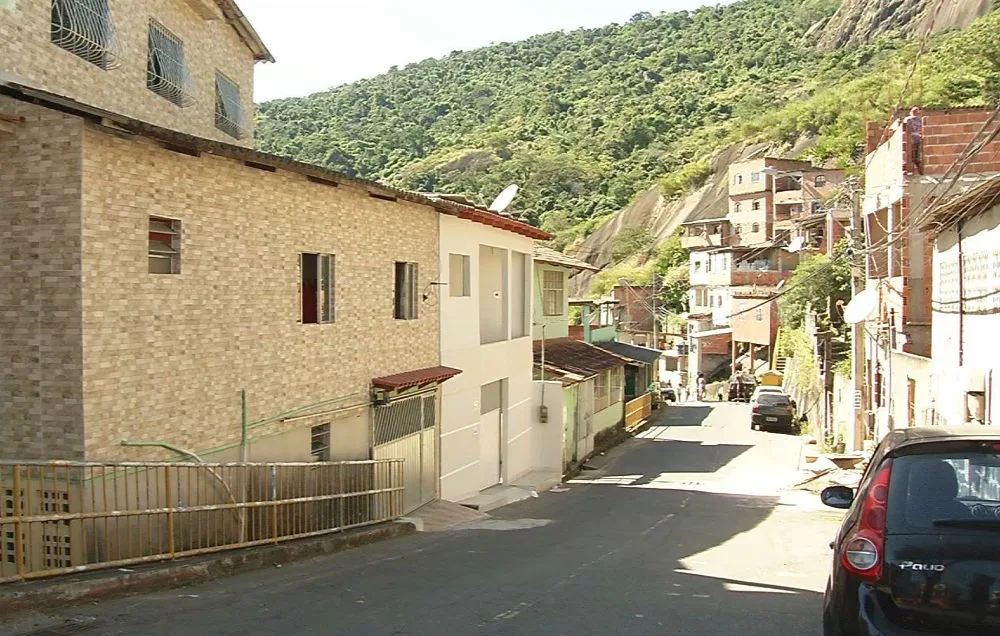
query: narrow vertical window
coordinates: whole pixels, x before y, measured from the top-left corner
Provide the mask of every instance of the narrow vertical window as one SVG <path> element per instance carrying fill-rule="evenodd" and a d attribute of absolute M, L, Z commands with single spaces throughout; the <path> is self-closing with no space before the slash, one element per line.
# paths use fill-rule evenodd
<path fill-rule="evenodd" d="M 564 279 L 563 272 L 549 270 L 544 272 L 543 277 L 543 314 L 546 316 L 558 316 L 563 315 L 564 295 Z"/>
<path fill-rule="evenodd" d="M 394 317 L 399 320 L 413 320 L 417 318 L 417 299 L 418 287 L 417 276 L 417 263 L 395 262 L 394 313 Z"/>
<path fill-rule="evenodd" d="M 323 462 L 330 461 L 330 423 L 325 423 L 311 428 L 311 455 L 315 461 Z"/>
<path fill-rule="evenodd" d="M 467 297 L 471 296 L 471 275 L 470 256 L 458 254 L 449 254 L 449 277 L 448 284 L 450 297 Z"/>
<path fill-rule="evenodd" d="M 334 322 L 335 313 L 334 306 L 334 298 L 335 256 L 328 254 L 302 253 L 300 257 L 300 266 L 301 320 L 303 324 L 325 324 Z"/>
<path fill-rule="evenodd" d="M 148 272 L 155 274 L 180 274 L 181 221 L 157 217 L 149 217 L 148 232 Z"/>

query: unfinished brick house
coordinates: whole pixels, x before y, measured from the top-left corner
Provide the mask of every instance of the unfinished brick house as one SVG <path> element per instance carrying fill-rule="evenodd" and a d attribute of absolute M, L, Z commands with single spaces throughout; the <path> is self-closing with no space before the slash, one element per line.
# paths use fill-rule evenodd
<path fill-rule="evenodd" d="M 865 388 L 874 414 L 868 426 L 877 439 L 893 428 L 935 423 L 937 385 L 947 378 L 935 376 L 932 326 L 939 309 L 932 304 L 932 289 L 941 282 L 933 280 L 933 245 L 923 226 L 938 205 L 1000 174 L 1000 140 L 994 137 L 1000 122 L 992 109 L 975 108 L 924 112 L 922 118 L 921 148 L 918 155 L 914 146 L 914 120 L 901 115 L 886 126 L 870 123 L 866 135 L 865 192 L 862 207 L 866 237 L 866 287 L 878 295 L 877 307 L 867 323 Z"/>

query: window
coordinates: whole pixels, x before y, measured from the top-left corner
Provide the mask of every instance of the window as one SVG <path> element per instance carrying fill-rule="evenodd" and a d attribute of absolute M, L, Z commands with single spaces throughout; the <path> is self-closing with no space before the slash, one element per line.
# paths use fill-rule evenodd
<path fill-rule="evenodd" d="M 300 257 L 301 285 L 300 289 L 301 297 L 301 310 L 302 314 L 301 323 L 306 324 L 325 324 L 334 322 L 334 294 L 335 256 L 328 254 L 302 253 Z"/>
<path fill-rule="evenodd" d="M 216 73 L 216 113 L 215 122 L 216 128 L 236 139 L 242 139 L 246 134 L 246 127 L 244 122 L 243 109 L 239 86 L 221 73 Z"/>
<path fill-rule="evenodd" d="M 736 179 L 736 183 L 738 184 L 742 184 L 743 182 L 743 176 L 741 175 L 737 175 Z"/>
<path fill-rule="evenodd" d="M 113 67 L 114 56 L 111 50 L 114 38 L 114 29 L 107 0 L 53 0 L 51 8 L 50 39 L 52 43 L 105 70 Z M 9 0 L 7 8 L 13 8 L 13 0 Z M 0 7 L 5 6 L 4 0 L 0 0 Z"/>
<path fill-rule="evenodd" d="M 759 182 L 761 177 L 761 173 L 759 172 L 755 172 L 751 174 L 751 180 L 754 184 Z"/>
<path fill-rule="evenodd" d="M 186 88 L 188 83 L 182 42 L 161 26 L 151 21 L 149 28 L 148 38 L 147 87 L 152 91 L 179 106 L 186 106 L 190 103 Z"/>
<path fill-rule="evenodd" d="M 543 314 L 546 316 L 558 316 L 563 315 L 564 295 L 564 277 L 563 272 L 559 271 L 546 270 L 543 274 Z"/>
<path fill-rule="evenodd" d="M 827 183 L 827 179 L 825 175 L 816 175 L 814 179 L 814 183 L 816 187 L 824 187 Z"/>
<path fill-rule="evenodd" d="M 155 274 L 180 274 L 180 259 L 181 225 L 180 221 L 158 217 L 149 217 L 148 238 L 148 272 Z"/>
<path fill-rule="evenodd" d="M 518 338 L 528 336 L 530 331 L 530 319 L 529 314 L 530 304 L 529 291 L 531 287 L 529 278 L 531 269 L 531 258 L 527 253 L 511 252 L 512 265 L 511 270 L 511 338 Z"/>
<path fill-rule="evenodd" d="M 609 405 L 623 401 L 624 397 L 623 391 L 624 389 L 624 367 L 616 367 L 610 371 L 610 390 Z M 641 387 L 637 387 L 637 389 L 641 389 Z"/>
<path fill-rule="evenodd" d="M 756 233 L 760 231 L 760 227 L 758 223 L 753 223 L 751 226 L 751 232 Z"/>
<path fill-rule="evenodd" d="M 330 461 L 330 423 L 325 423 L 311 428 L 311 455 L 315 461 L 323 462 Z"/>
<path fill-rule="evenodd" d="M 736 224 L 735 226 L 734 224 L 734 233 L 739 236 L 742 232 L 742 227 L 740 224 Z"/>
<path fill-rule="evenodd" d="M 417 318 L 418 269 L 416 263 L 396 262 L 395 267 L 394 308 L 394 317 L 398 320 L 413 320 Z"/>
<path fill-rule="evenodd" d="M 811 202 L 811 214 L 818 214 L 823 212 L 822 205 L 820 202 Z"/>
<path fill-rule="evenodd" d="M 756 321 L 760 322 L 763 321 L 763 309 L 759 306 L 756 310 Z"/>
<path fill-rule="evenodd" d="M 610 404 L 611 380 L 610 375 L 610 371 L 603 371 L 598 373 L 594 380 L 594 413 L 605 410 Z"/>
<path fill-rule="evenodd" d="M 449 279 L 448 284 L 450 297 L 467 297 L 471 296 L 471 283 L 470 256 L 458 254 L 449 254 Z"/>
<path fill-rule="evenodd" d="M 735 202 L 734 205 L 734 213 L 738 213 L 737 214 L 741 212 L 741 206 L 740 202 Z"/>
<path fill-rule="evenodd" d="M 757 211 L 761 210 L 761 202 L 758 200 L 756 200 L 752 202 L 752 210 Z"/>

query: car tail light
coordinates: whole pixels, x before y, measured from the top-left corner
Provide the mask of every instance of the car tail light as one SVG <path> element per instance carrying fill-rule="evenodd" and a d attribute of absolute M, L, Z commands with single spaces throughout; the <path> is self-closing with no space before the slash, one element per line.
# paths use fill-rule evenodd
<path fill-rule="evenodd" d="M 759 408 L 760 408 L 758 404 L 754 404 L 752 407 L 752 412 L 759 412 Z"/>
<path fill-rule="evenodd" d="M 882 573 L 886 523 L 886 505 L 888 497 L 892 460 L 888 458 L 875 476 L 865 496 L 857 532 L 844 543 L 841 555 L 842 565 L 849 571 L 865 581 L 877 581 Z"/>

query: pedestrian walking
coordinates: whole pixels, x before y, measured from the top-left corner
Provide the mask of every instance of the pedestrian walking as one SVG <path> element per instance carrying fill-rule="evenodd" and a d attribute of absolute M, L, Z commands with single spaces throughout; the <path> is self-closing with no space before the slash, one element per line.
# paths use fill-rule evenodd
<path fill-rule="evenodd" d="M 724 387 L 720 386 L 717 391 L 718 401 L 720 402 L 724 401 Z"/>

